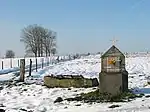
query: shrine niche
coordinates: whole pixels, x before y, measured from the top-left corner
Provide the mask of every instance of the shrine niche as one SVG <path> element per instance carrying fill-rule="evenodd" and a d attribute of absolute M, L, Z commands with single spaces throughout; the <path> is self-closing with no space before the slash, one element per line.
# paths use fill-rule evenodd
<path fill-rule="evenodd" d="M 107 52 L 102 55 L 101 60 L 102 61 L 101 66 L 101 70 L 104 72 L 110 73 L 108 72 L 113 73 L 114 71 L 114 73 L 123 71 L 124 69 L 125 71 L 125 56 L 118 50 L 120 49 L 118 49 L 114 46 L 112 46 Z"/>

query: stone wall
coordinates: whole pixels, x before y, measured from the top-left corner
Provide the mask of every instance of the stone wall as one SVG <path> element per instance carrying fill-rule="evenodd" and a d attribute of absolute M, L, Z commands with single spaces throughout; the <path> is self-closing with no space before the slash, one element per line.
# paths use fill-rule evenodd
<path fill-rule="evenodd" d="M 95 87 L 99 85 L 97 78 L 91 79 L 85 78 L 81 76 L 76 76 L 68 75 L 64 76 L 66 75 L 61 75 L 57 76 L 45 76 L 44 79 L 44 85 L 51 88 L 56 87 L 68 88 L 71 87 L 79 88 L 84 87 Z"/>

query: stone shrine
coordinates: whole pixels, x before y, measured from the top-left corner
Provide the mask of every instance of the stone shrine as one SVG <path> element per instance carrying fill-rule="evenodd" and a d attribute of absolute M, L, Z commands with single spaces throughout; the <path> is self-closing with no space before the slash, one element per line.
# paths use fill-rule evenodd
<path fill-rule="evenodd" d="M 120 93 L 128 91 L 128 73 L 125 68 L 125 57 L 123 53 L 117 48 L 116 47 L 114 44 L 108 51 L 101 56 L 101 73 L 99 74 L 99 78 L 100 86 L 99 84 L 100 90 L 100 92 L 103 93 L 107 93 L 112 95 L 113 96 L 120 94 Z"/>

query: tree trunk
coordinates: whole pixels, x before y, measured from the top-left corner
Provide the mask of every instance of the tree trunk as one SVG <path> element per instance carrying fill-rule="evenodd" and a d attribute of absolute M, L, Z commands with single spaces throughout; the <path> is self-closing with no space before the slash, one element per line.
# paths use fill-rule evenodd
<path fill-rule="evenodd" d="M 40 50 L 41 52 L 40 47 L 40 39 L 38 39 L 37 44 L 38 53 L 38 57 L 40 57 Z"/>
<path fill-rule="evenodd" d="M 37 53 L 34 53 L 35 57 L 37 57 Z"/>
<path fill-rule="evenodd" d="M 41 47 L 40 45 L 41 49 L 40 48 L 41 52 L 41 57 L 43 57 L 43 43 L 42 38 L 40 43 Z"/>
<path fill-rule="evenodd" d="M 50 54 L 51 54 L 49 51 L 49 56 L 50 58 Z"/>
<path fill-rule="evenodd" d="M 40 57 L 40 46 L 38 49 L 38 57 Z"/>
<path fill-rule="evenodd" d="M 48 54 L 47 49 L 48 48 L 44 48 L 46 49 L 45 54 L 46 52 L 46 58 Z"/>

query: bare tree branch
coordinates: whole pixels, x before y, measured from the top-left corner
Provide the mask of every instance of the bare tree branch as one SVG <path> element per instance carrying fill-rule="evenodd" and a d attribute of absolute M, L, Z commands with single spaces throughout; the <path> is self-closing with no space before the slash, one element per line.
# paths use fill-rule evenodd
<path fill-rule="evenodd" d="M 35 57 L 40 56 L 38 57 L 43 56 L 43 55 L 45 51 L 46 57 L 49 53 L 50 56 L 52 49 L 53 49 L 55 48 L 55 50 L 54 50 L 53 51 L 54 54 L 54 51 L 56 51 L 56 35 L 55 37 L 52 31 L 42 27 L 35 24 L 36 25 L 30 25 L 22 30 L 22 34 L 20 40 L 22 42 L 25 44 L 25 49 L 27 54 L 30 50 L 30 52 L 34 53 Z"/>

